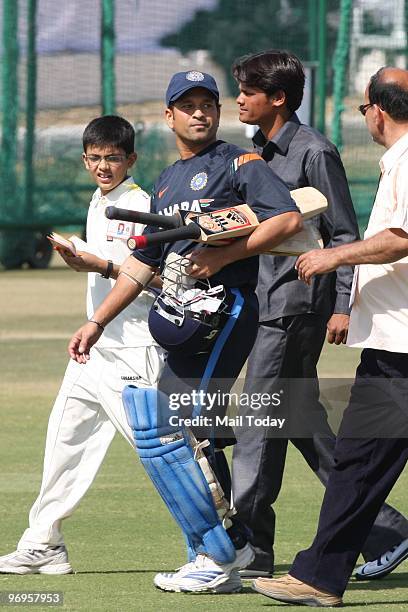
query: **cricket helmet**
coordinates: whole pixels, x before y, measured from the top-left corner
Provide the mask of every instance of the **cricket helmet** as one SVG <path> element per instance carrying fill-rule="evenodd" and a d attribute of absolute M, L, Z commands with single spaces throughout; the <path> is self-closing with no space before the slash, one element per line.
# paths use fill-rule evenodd
<path fill-rule="evenodd" d="M 170 258 L 167 262 L 162 274 L 163 284 L 163 290 L 156 299 L 150 311 L 148 321 L 150 332 L 157 343 L 169 352 L 182 354 L 187 356 L 210 351 L 227 318 L 226 289 L 221 285 L 212 288 L 208 280 L 198 281 L 187 276 L 184 269 L 190 261 L 183 257 L 178 256 Z"/>

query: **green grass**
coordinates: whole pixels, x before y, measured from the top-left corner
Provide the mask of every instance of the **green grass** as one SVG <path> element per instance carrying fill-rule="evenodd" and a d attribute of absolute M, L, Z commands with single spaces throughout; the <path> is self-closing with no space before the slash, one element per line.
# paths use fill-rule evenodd
<path fill-rule="evenodd" d="M 95 483 L 75 513 L 64 525 L 64 533 L 75 575 L 58 577 L 34 576 L 16 577 L 0 574 L 0 591 L 64 591 L 64 610 L 151 611 L 263 610 L 280 605 L 251 591 L 248 582 L 242 594 L 217 596 L 162 593 L 153 588 L 152 579 L 157 571 L 172 569 L 184 563 L 184 548 L 179 532 L 139 464 L 135 455 L 123 440 L 116 437 Z M 27 523 L 27 514 L 40 486 L 44 439 L 48 415 L 67 362 L 66 345 L 71 333 L 82 322 L 85 282 L 84 276 L 56 268 L 45 271 L 4 272 L 0 276 L 0 364 L 2 374 L 0 380 L 0 518 L 0 555 L 12 551 Z M 300 456 L 291 447 L 282 492 L 276 507 L 278 516 L 276 545 L 277 575 L 286 572 L 296 552 L 310 544 L 315 531 L 323 490 Z M 387 579 L 369 584 L 351 582 L 344 601 L 356 610 L 365 609 L 368 603 L 374 612 L 406 610 L 408 567 L 403 565 Z M 341 347 L 325 347 L 320 367 L 321 375 L 352 377 L 359 352 Z M 407 475 L 403 474 L 390 498 L 399 509 L 407 511 Z M 36 610 L 50 609 L 36 606 Z"/>

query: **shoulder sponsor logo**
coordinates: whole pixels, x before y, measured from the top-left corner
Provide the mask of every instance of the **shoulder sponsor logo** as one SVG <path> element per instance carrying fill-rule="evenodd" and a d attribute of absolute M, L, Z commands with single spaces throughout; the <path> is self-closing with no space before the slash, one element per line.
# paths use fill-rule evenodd
<path fill-rule="evenodd" d="M 198 71 L 189 71 L 186 75 L 186 80 L 193 81 L 197 81 L 197 82 L 205 80 L 204 79 L 204 75 L 202 72 Z"/>
<path fill-rule="evenodd" d="M 201 172 L 197 174 L 191 179 L 190 186 L 192 190 L 197 191 L 203 189 L 207 184 L 208 180 L 208 176 L 205 172 Z"/>
<path fill-rule="evenodd" d="M 158 193 L 158 197 L 161 198 L 168 189 L 168 186 L 164 187 L 166 188 L 160 190 Z"/>
<path fill-rule="evenodd" d="M 263 159 L 259 154 L 255 153 L 248 153 L 246 154 L 240 155 L 238 158 L 234 159 L 232 163 L 233 169 L 234 171 L 238 170 L 239 167 L 251 161 L 257 160 L 261 160 Z"/>

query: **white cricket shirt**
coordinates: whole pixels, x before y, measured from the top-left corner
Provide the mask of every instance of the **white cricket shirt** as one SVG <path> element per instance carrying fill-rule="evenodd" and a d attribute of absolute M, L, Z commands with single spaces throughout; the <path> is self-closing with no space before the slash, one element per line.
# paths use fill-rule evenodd
<path fill-rule="evenodd" d="M 408 353 L 408 256 L 390 264 L 362 264 L 356 266 L 354 280 L 355 291 L 347 342 L 347 346 L 378 349 L 393 352 Z M 385 229 L 398 228 L 408 233 L 408 133 L 391 146 L 380 160 L 382 175 L 364 239 L 369 238 Z"/>
<path fill-rule="evenodd" d="M 121 208 L 146 212 L 150 212 L 150 197 L 136 184 L 132 178 L 128 178 L 117 187 L 103 197 L 99 188 L 94 192 L 89 208 L 87 220 L 87 243 L 91 252 L 100 257 L 120 265 L 131 253 L 127 246 L 127 240 L 130 235 L 140 235 L 145 227 L 139 224 L 107 219 L 104 214 L 107 206 L 115 206 Z M 147 322 L 148 314 L 154 298 L 150 293 L 144 291 L 105 328 L 104 332 L 96 345 L 102 348 L 146 346 L 156 344 L 149 333 Z M 88 273 L 87 302 L 87 317 L 91 318 L 95 310 L 103 301 L 116 282 L 112 279 L 105 279 L 97 273 Z"/>

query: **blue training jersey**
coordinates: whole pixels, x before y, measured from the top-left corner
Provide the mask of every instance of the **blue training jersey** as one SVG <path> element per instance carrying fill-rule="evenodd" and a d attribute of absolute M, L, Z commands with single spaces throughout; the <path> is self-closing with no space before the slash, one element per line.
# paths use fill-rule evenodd
<path fill-rule="evenodd" d="M 267 219 L 286 212 L 299 212 L 286 186 L 259 155 L 223 141 L 217 141 L 191 158 L 177 161 L 162 172 L 155 185 L 152 199 L 151 212 L 167 215 L 174 215 L 177 211 L 208 212 L 239 204 L 248 204 L 256 214 L 260 222 Z M 248 285 L 256 286 L 258 270 L 258 256 L 236 261 L 226 266 L 210 279 L 211 284 L 222 284 L 228 287 L 238 287 Z M 135 252 L 134 256 L 145 264 L 163 269 L 168 254 L 173 251 L 183 256 L 204 245 L 190 240 L 183 240 L 170 244 L 155 245 Z M 158 232 L 158 227 L 146 226 L 144 234 Z M 204 248 L 223 248 L 208 246 Z"/>

